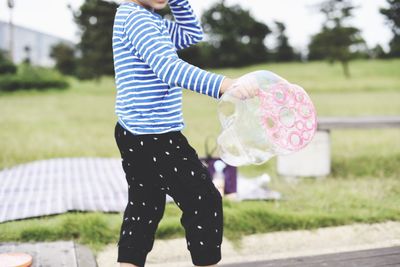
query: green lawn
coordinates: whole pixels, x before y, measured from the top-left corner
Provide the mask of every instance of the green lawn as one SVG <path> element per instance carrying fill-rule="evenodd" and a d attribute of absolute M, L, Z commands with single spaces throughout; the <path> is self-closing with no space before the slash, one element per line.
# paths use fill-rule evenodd
<path fill-rule="evenodd" d="M 370 129 L 366 130 L 337 130 L 332 132 L 332 175 L 320 181 L 308 178 L 302 180 L 295 186 L 287 184 L 275 174 L 275 157 L 263 165 L 240 167 L 238 172 L 247 176 L 255 176 L 266 172 L 272 177 L 271 188 L 282 193 L 284 200 L 275 202 L 247 201 L 235 204 L 225 200 L 224 207 L 225 237 L 235 240 L 245 234 L 280 230 L 313 228 L 357 222 L 374 222 L 400 219 L 400 129 Z M 103 77 L 100 82 L 79 82 L 71 78 L 71 88 L 67 90 L 31 91 L 0 94 L 0 148 L 1 152 L 0 169 L 35 160 L 57 157 L 119 157 L 113 134 L 116 118 L 114 113 L 115 87 L 113 77 Z M 385 61 L 355 61 L 350 64 L 351 79 L 344 79 L 339 65 L 331 65 L 322 62 L 310 63 L 268 64 L 239 69 L 212 70 L 215 72 L 235 77 L 256 69 L 268 69 L 291 81 L 302 85 L 309 93 L 316 106 L 318 116 L 400 115 L 400 60 Z M 0 224 L 0 241 L 21 240 L 44 240 L 76 238 L 80 242 L 88 244 L 98 251 L 107 242 L 116 242 L 122 214 L 72 213 Z M 183 132 L 200 156 L 204 156 L 204 141 L 207 136 L 218 137 L 220 128 L 216 113 L 217 100 L 184 89 L 183 103 L 185 126 Z M 183 228 L 179 225 L 180 210 L 173 204 L 167 206 L 166 212 L 157 232 L 158 238 L 184 237 Z"/>

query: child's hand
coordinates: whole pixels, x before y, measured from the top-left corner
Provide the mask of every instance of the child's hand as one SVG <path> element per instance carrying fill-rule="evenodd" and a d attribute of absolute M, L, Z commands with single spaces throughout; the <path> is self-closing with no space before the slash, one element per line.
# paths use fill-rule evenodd
<path fill-rule="evenodd" d="M 248 99 L 254 97 L 260 89 L 257 80 L 252 76 L 245 75 L 237 79 L 235 79 L 231 86 L 227 89 L 228 92 L 234 96 L 242 100 Z"/>

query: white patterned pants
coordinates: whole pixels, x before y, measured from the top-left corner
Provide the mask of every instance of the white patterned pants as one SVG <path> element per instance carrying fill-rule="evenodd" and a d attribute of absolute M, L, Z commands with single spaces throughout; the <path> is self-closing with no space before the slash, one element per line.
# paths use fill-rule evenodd
<path fill-rule="evenodd" d="M 221 247 L 223 236 L 223 213 L 222 196 L 214 185 L 210 174 L 199 158 L 194 148 L 192 148 L 183 134 L 179 131 L 156 134 L 135 135 L 124 128 L 117 122 L 115 129 L 115 139 L 121 155 L 123 168 L 125 173 L 128 186 L 129 197 L 124 214 L 118 244 L 118 262 L 131 263 L 140 266 L 144 266 L 147 255 L 153 248 L 156 230 L 165 210 L 166 194 L 170 195 L 181 210 L 182 214 L 180 221 L 184 228 L 187 245 L 194 265 L 203 266 L 215 264 L 221 260 Z"/>

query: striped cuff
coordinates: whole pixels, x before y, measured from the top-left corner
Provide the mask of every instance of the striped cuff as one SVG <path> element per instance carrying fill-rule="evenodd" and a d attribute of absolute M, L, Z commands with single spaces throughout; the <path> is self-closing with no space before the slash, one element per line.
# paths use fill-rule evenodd
<path fill-rule="evenodd" d="M 220 99 L 220 92 L 223 80 L 224 80 L 225 76 L 221 75 L 215 74 L 216 76 L 216 80 L 215 85 L 213 89 L 213 93 L 214 92 L 212 96 L 213 97 L 218 100 Z"/>

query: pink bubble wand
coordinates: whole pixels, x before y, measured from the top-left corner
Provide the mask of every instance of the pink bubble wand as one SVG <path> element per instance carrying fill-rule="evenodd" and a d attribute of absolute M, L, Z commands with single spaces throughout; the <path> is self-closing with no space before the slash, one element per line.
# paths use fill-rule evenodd
<path fill-rule="evenodd" d="M 261 122 L 269 141 L 276 146 L 274 148 L 284 154 L 286 154 L 300 150 L 306 146 L 312 139 L 317 128 L 316 112 L 313 104 L 310 98 L 302 87 L 283 81 L 269 85 L 269 90 L 265 90 L 259 89 L 256 95 L 260 98 Z"/>

